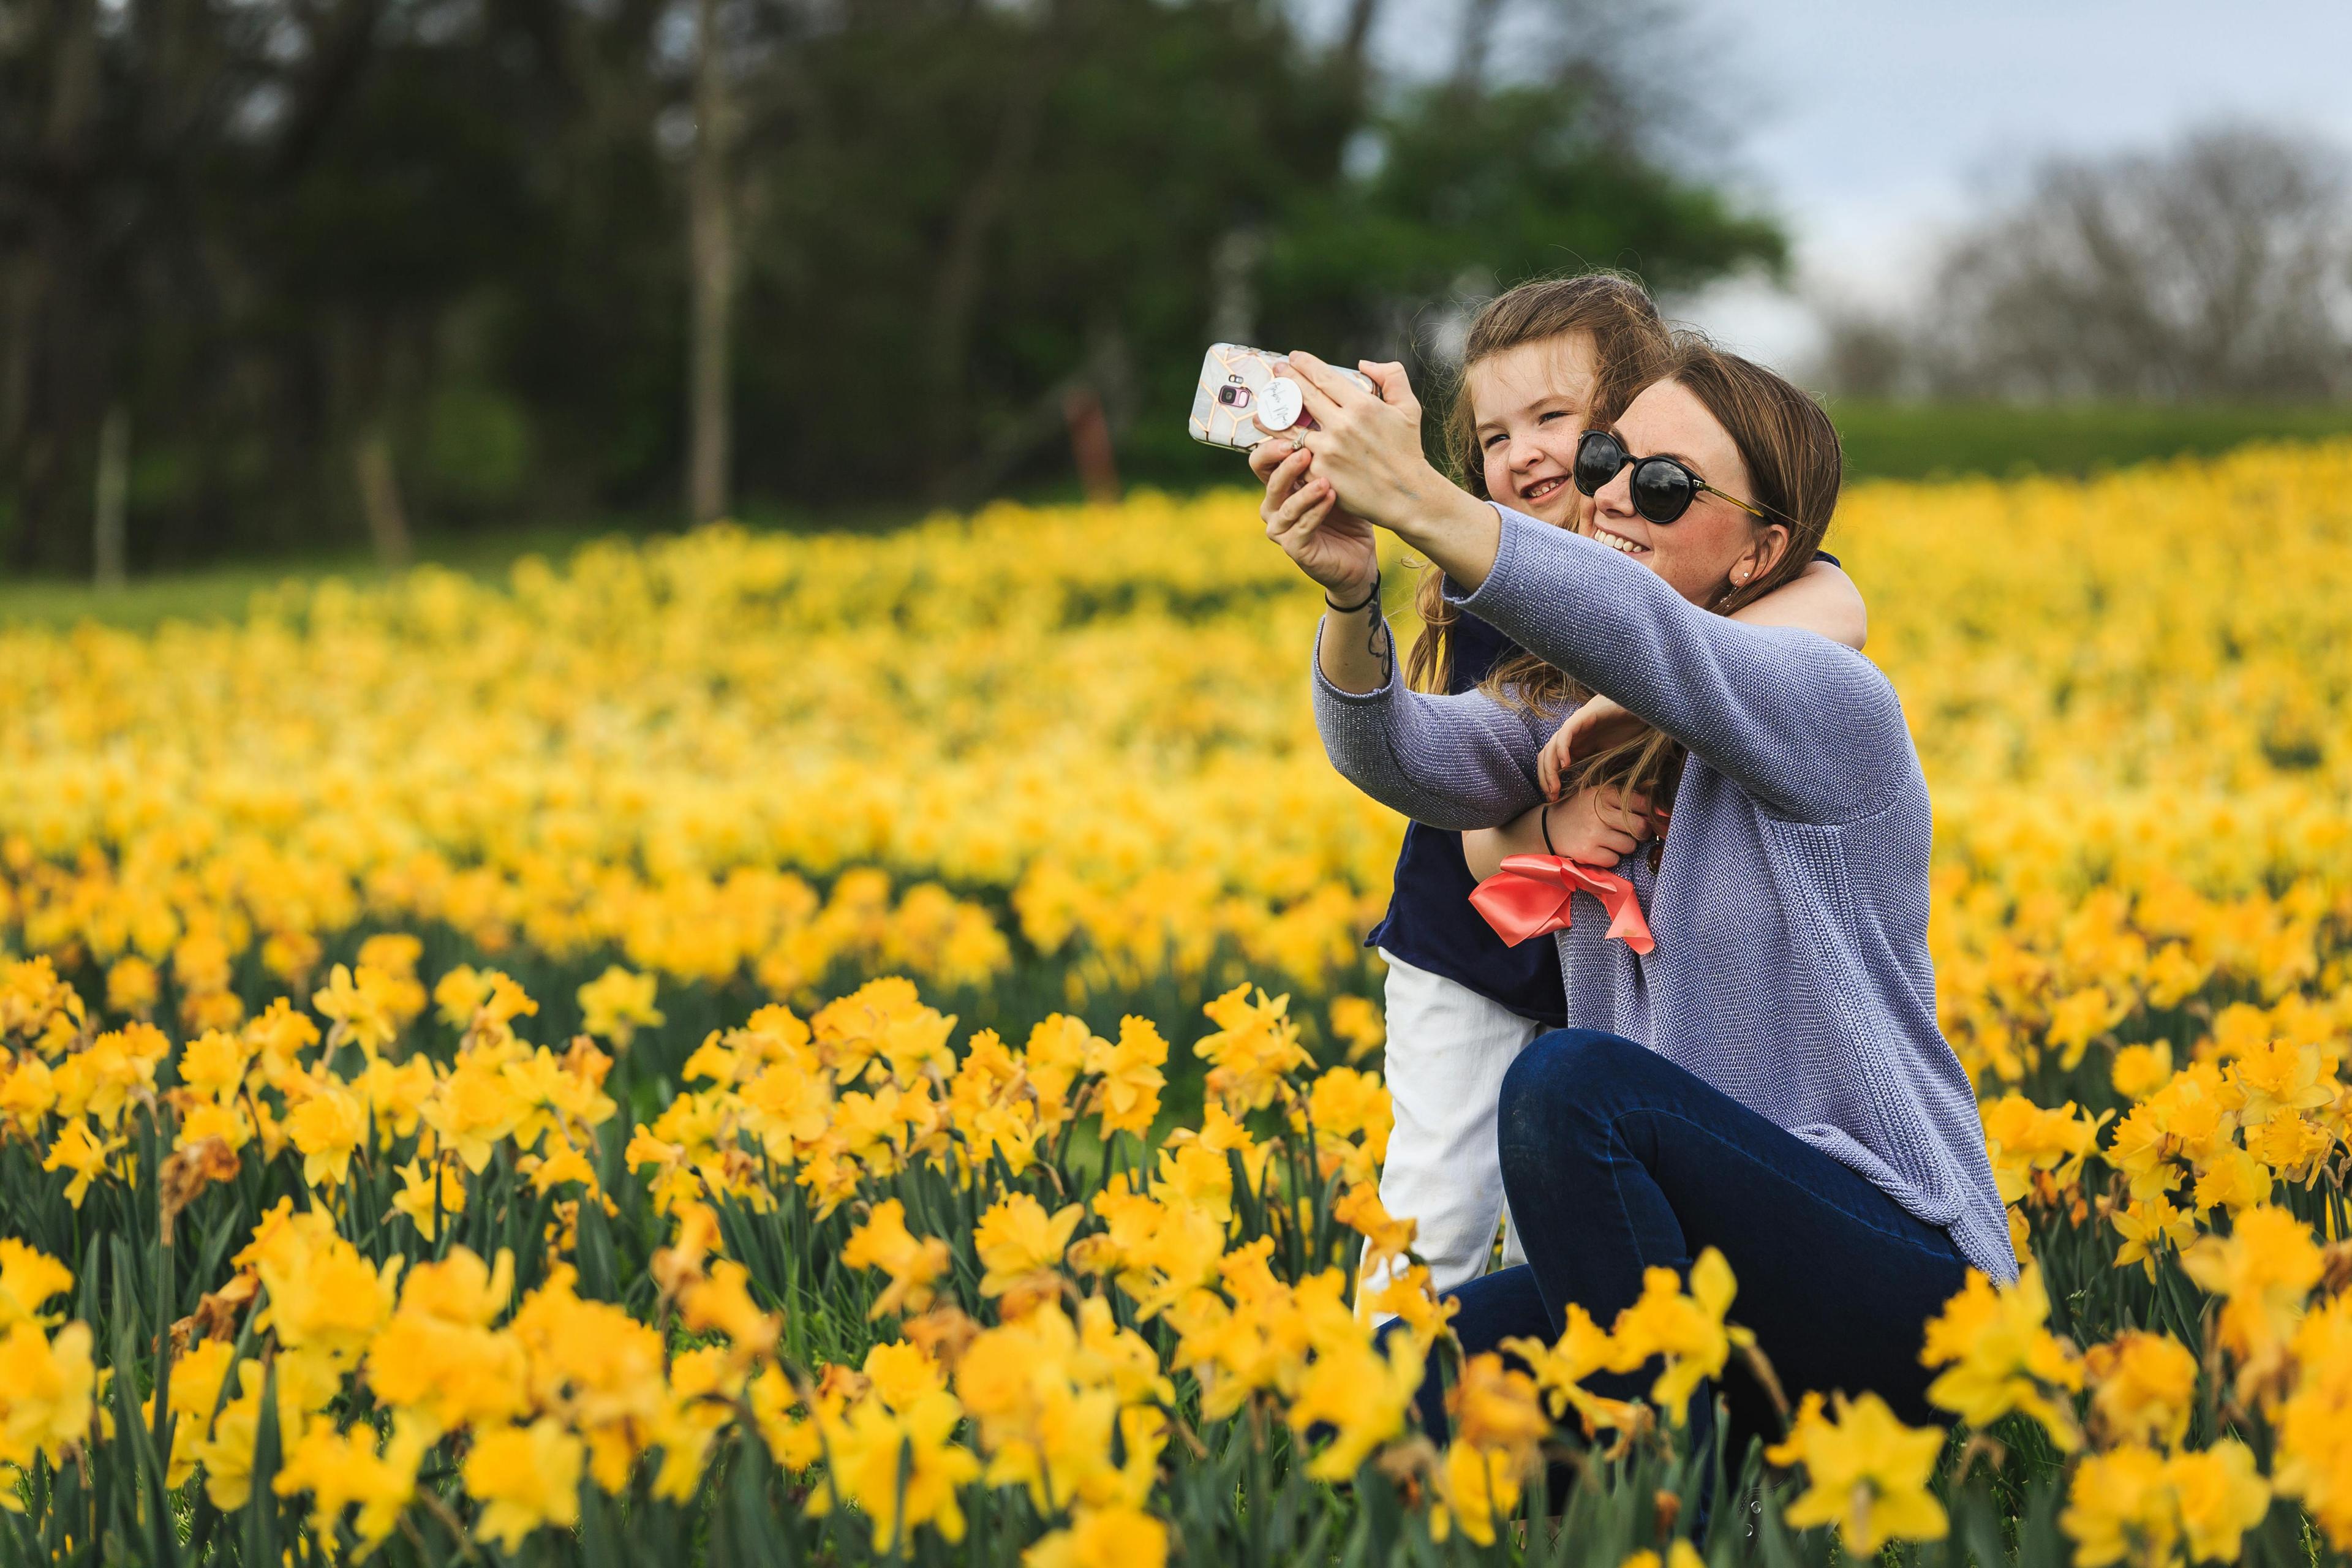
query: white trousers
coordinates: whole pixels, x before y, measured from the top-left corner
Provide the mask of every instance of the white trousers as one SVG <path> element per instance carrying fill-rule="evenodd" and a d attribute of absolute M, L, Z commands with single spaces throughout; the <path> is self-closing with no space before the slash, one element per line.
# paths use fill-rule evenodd
<path fill-rule="evenodd" d="M 1440 1296 L 1488 1271 L 1498 1223 L 1504 1231 L 1503 1268 L 1524 1261 L 1505 1199 L 1496 1139 L 1500 1083 L 1517 1055 L 1547 1028 L 1451 980 L 1415 967 L 1382 950 L 1388 967 L 1385 988 L 1385 1071 L 1395 1119 L 1379 1188 L 1382 1205 L 1393 1216 L 1419 1222 L 1414 1247 L 1430 1268 L 1432 1284 Z M 1384 1281 L 1385 1269 L 1368 1277 L 1374 1289 Z"/>

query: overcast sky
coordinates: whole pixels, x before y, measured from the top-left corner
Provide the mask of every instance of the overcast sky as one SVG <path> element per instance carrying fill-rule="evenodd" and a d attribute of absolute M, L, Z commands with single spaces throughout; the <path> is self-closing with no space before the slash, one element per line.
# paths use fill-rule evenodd
<path fill-rule="evenodd" d="M 1731 133 L 1720 155 L 1796 238 L 1801 287 L 1894 300 L 1916 279 L 1937 228 L 1969 213 L 1987 184 L 2049 152 L 2094 153 L 2158 145 L 2189 126 L 2232 118 L 2316 133 L 2352 149 L 2352 0 L 1677 0 L 1686 44 L 1703 52 L 1708 105 Z M 1785 363 L 1801 360 L 1814 340 L 1808 310 L 1763 289 L 1730 287 L 1687 306 L 1686 312 L 1748 352 Z M 1432 59 L 1429 34 L 1457 12 L 1461 0 L 1408 0 L 1390 7 L 1381 52 L 1405 71 Z"/>
<path fill-rule="evenodd" d="M 2251 0 L 2229 6 L 2172 0 L 1685 0 L 1691 32 L 1722 50 L 1716 69 L 1755 108 L 1730 153 L 1793 229 L 1805 285 L 1897 298 L 1913 280 L 1938 227 L 1969 212 L 1987 183 L 2048 151 L 2095 153 L 2158 144 L 2189 126 L 2233 117 L 2315 133 L 2352 149 L 2352 0 Z M 1730 289 L 1692 307 L 1715 330 L 1775 359 L 1800 356 L 1811 337 L 1807 312 L 1753 289 Z"/>

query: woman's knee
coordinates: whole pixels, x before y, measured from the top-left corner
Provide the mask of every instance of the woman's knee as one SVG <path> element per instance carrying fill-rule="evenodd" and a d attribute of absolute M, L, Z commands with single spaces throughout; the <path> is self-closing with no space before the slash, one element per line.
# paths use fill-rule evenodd
<path fill-rule="evenodd" d="M 1678 1071 L 1644 1046 L 1605 1032 L 1569 1028 L 1542 1036 L 1519 1055 L 1504 1079 L 1497 1109 L 1498 1152 L 1509 1182 L 1513 1166 L 1550 1165 L 1561 1155 L 1611 1139 L 1621 1114 L 1654 1100 L 1662 1069 Z"/>
<path fill-rule="evenodd" d="M 1539 1037 L 1517 1057 L 1504 1077 L 1498 1100 L 1507 1122 L 1516 1110 L 1549 1122 L 1609 1098 L 1603 1091 L 1637 1074 L 1656 1058 L 1645 1047 L 1601 1031 L 1572 1028 L 1554 1031 Z"/>

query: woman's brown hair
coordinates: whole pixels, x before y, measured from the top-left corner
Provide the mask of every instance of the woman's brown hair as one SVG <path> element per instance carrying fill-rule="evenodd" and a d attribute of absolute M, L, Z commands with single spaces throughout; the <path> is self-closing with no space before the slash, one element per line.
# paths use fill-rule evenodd
<path fill-rule="evenodd" d="M 1787 545 L 1769 568 L 1741 586 L 1727 583 L 1706 609 L 1727 616 L 1792 582 L 1811 566 L 1825 536 L 1842 486 L 1843 458 L 1837 430 L 1819 402 L 1784 378 L 1742 357 L 1724 352 L 1697 333 L 1680 333 L 1675 340 L 1673 357 L 1658 380 L 1674 382 L 1692 394 L 1730 437 L 1747 471 L 1751 500 L 1769 515 L 1757 528 L 1778 522 L 1790 531 Z M 1655 808 L 1668 807 L 1685 755 L 1682 743 L 1647 729 L 1642 734 L 1593 755 L 1576 769 L 1572 788 L 1607 783 L 1648 798 Z M 1571 685 L 1570 697 L 1580 701 L 1591 693 Z"/>
<path fill-rule="evenodd" d="M 1445 454 L 1457 481 L 1480 499 L 1488 499 L 1468 384 L 1469 372 L 1483 360 L 1521 345 L 1581 334 L 1592 342 L 1596 380 L 1586 422 L 1595 426 L 1612 422 L 1638 391 L 1663 374 L 1673 343 L 1653 300 L 1638 281 L 1619 272 L 1595 271 L 1576 276 L 1526 281 L 1500 294 L 1480 310 L 1470 327 L 1444 432 Z M 1420 690 L 1444 691 L 1451 682 L 1451 632 L 1459 613 L 1443 595 L 1443 574 L 1424 566 L 1416 592 L 1416 608 L 1423 625 L 1405 664 L 1408 683 Z M 1570 696 L 1566 675 L 1530 654 L 1518 652 L 1498 662 L 1482 685 L 1503 700 L 1556 708 Z"/>

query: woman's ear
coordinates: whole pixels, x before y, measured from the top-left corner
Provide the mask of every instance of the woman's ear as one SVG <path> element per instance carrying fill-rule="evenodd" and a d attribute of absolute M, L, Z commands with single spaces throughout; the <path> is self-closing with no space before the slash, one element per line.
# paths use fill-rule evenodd
<path fill-rule="evenodd" d="M 1732 566 L 1730 579 L 1735 588 L 1741 588 L 1769 574 L 1780 564 L 1788 551 L 1790 541 L 1790 530 L 1784 524 L 1774 522 L 1758 529 L 1748 549 Z"/>

